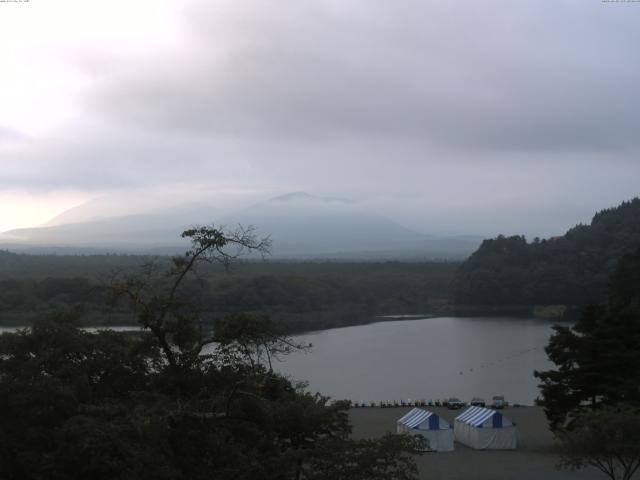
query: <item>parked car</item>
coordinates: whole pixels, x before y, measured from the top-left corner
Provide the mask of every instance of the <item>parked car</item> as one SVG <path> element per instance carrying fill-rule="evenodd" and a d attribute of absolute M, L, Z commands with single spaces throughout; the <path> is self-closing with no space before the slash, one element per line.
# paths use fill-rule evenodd
<path fill-rule="evenodd" d="M 447 404 L 447 408 L 452 410 L 456 409 L 460 409 L 464 407 L 465 407 L 466 404 L 459 399 L 455 397 L 452 397 L 448 399 Z"/>
<path fill-rule="evenodd" d="M 486 405 L 486 403 L 484 399 L 479 397 L 473 397 L 469 405 L 481 407 L 485 407 Z"/>
<path fill-rule="evenodd" d="M 498 396 L 493 396 L 492 401 L 491 408 L 496 409 L 503 409 L 506 405 L 507 404 L 504 398 L 504 396 L 500 395 Z"/>

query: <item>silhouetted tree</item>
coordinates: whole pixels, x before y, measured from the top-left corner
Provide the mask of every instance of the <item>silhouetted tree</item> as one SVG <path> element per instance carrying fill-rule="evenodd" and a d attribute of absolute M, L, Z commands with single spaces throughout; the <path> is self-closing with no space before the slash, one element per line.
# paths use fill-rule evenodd
<path fill-rule="evenodd" d="M 141 326 L 151 331 L 162 349 L 167 362 L 173 367 L 188 365 L 199 360 L 202 349 L 214 340 L 202 330 L 202 313 L 194 303 L 190 292 L 183 293 L 188 276 L 194 275 L 200 263 L 218 263 L 229 269 L 233 260 L 246 253 L 257 252 L 263 255 L 268 254 L 271 240 L 267 237 L 258 240 L 252 227 L 246 228 L 239 227 L 235 230 L 229 232 L 213 226 L 198 226 L 182 232 L 182 237 L 191 239 L 191 248 L 182 256 L 173 257 L 170 269 L 155 261 L 147 263 L 140 272 L 125 275 L 124 278 L 114 278 L 112 285 L 113 291 L 118 296 L 124 296 L 129 300 Z"/>
<path fill-rule="evenodd" d="M 559 429 L 569 424 L 582 410 L 595 408 L 603 404 L 626 403 L 640 405 L 640 307 L 640 249 L 634 254 L 625 255 L 620 261 L 618 267 L 612 276 L 609 300 L 606 305 L 588 307 L 574 327 L 556 326 L 546 350 L 551 361 L 556 364 L 558 369 L 534 373 L 542 382 L 540 386 L 546 413 L 552 429 Z"/>
<path fill-rule="evenodd" d="M 576 470 L 588 466 L 595 467 L 606 475 L 612 480 L 630 480 L 640 466 L 640 412 L 637 407 L 614 407 L 608 406 L 594 411 L 584 412 L 577 418 L 573 429 L 559 432 L 558 437 L 560 441 L 561 453 L 561 467 Z"/>
<path fill-rule="evenodd" d="M 221 319 L 213 333 L 200 329 L 201 310 L 190 301 L 186 280 L 201 262 L 219 262 L 226 266 L 243 250 L 266 251 L 269 242 L 256 240 L 251 231 L 241 230 L 231 234 L 207 226 L 185 231 L 193 245 L 184 257 L 176 257 L 166 271 L 162 264 L 150 263 L 140 272 L 119 278 L 113 290 L 131 301 L 144 332 L 133 335 L 108 331 L 93 333 L 80 329 L 77 319 L 63 316 L 38 322 L 30 329 L 0 335 L 0 478 L 10 480 L 71 479 L 175 480 L 235 479 L 252 480 L 340 480 L 367 479 L 414 480 L 418 471 L 410 454 L 423 446 L 417 438 L 393 435 L 377 440 L 352 440 L 348 416 L 348 404 L 309 392 L 270 369 L 269 359 L 298 347 L 265 316 L 243 314 Z"/>

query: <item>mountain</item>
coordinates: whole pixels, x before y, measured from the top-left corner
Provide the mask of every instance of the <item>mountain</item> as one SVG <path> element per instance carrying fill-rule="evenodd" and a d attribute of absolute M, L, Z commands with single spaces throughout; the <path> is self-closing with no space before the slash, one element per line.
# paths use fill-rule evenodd
<path fill-rule="evenodd" d="M 486 305 L 493 306 L 516 305 L 561 305 L 578 310 L 583 306 L 592 303 L 600 303 L 605 300 L 609 276 L 614 270 L 620 258 L 640 247 L 640 198 L 635 198 L 614 208 L 607 209 L 596 213 L 589 225 L 578 225 L 561 236 L 529 242 L 522 236 L 507 237 L 501 236 L 484 242 L 458 269 L 453 285 L 455 302 L 459 305 Z"/>
<path fill-rule="evenodd" d="M 3 243 L 11 245 L 12 249 L 39 251 L 71 250 L 84 251 L 138 251 L 142 249 L 174 248 L 179 245 L 180 233 L 188 226 L 177 223 L 171 224 L 166 217 L 157 215 L 131 215 L 95 219 L 73 223 L 31 228 L 18 229 L 3 233 Z"/>
<path fill-rule="evenodd" d="M 318 204 L 333 204 L 352 205 L 356 203 L 348 199 L 337 197 L 328 197 L 311 195 L 305 192 L 293 192 L 272 198 L 266 203 L 270 204 L 302 202 L 310 202 Z"/>
<path fill-rule="evenodd" d="M 221 222 L 230 225 L 234 222 L 246 225 L 264 226 L 265 231 L 271 232 L 275 255 L 303 256 L 310 253 L 315 256 L 355 254 L 367 254 L 373 252 L 399 252 L 405 250 L 419 250 L 425 238 L 421 235 L 400 225 L 385 217 L 364 211 L 357 204 L 341 199 L 314 196 L 299 192 L 276 197 L 254 205 L 227 218 L 223 218 Z"/>
<path fill-rule="evenodd" d="M 109 210 L 92 202 L 69 210 L 41 227 L 11 230 L 5 233 L 0 245 L 15 250 L 36 252 L 125 252 L 176 253 L 184 250 L 185 242 L 180 239 L 180 233 L 191 225 L 215 222 L 231 228 L 238 224 L 255 226 L 258 234 L 271 236 L 273 243 L 273 258 L 399 259 L 420 258 L 461 259 L 470 254 L 480 242 L 480 238 L 428 236 L 411 230 L 386 217 L 366 210 L 355 202 L 343 198 L 315 196 L 302 192 L 293 192 L 266 200 L 227 214 L 206 203 L 191 203 L 154 212 L 131 215 L 119 215 L 115 209 Z"/>

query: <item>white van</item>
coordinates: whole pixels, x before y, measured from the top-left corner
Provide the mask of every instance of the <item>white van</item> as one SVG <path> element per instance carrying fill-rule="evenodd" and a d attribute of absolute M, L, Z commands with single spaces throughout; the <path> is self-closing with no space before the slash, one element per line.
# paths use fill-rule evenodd
<path fill-rule="evenodd" d="M 501 395 L 499 396 L 493 396 L 491 406 L 492 409 L 502 409 L 506 406 L 506 402 L 504 398 L 505 397 Z"/>

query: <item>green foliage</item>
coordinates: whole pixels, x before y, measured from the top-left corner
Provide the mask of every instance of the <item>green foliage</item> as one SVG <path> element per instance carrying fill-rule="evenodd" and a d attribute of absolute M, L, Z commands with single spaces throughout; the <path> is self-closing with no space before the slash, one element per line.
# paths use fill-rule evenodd
<path fill-rule="evenodd" d="M 0 478 L 9 480 L 72 479 L 112 480 L 201 479 L 283 480 L 376 478 L 415 480 L 417 471 L 410 453 L 420 446 L 417 440 L 395 437 L 362 441 L 351 440 L 346 402 L 331 403 L 327 397 L 307 392 L 268 368 L 271 355 L 284 354 L 297 346 L 279 332 L 265 315 L 236 314 L 219 321 L 213 337 L 198 327 L 199 309 L 189 303 L 188 281 L 199 263 L 212 261 L 226 264 L 235 256 L 223 248 L 258 249 L 264 244 L 244 232 L 238 235 L 206 227 L 184 232 L 194 243 L 185 257 L 176 258 L 166 271 L 149 262 L 138 274 L 117 278 L 112 287 L 116 294 L 130 300 L 145 334 L 135 335 L 105 331 L 89 333 L 80 329 L 77 320 L 63 316 L 35 323 L 31 329 L 0 335 Z"/>
<path fill-rule="evenodd" d="M 582 306 L 606 299 L 607 277 L 613 272 L 620 257 L 640 247 L 640 199 L 636 198 L 617 207 L 600 212 L 595 215 L 590 225 L 579 225 L 570 230 L 563 236 L 527 243 L 523 236 L 503 237 L 484 241 L 478 250 L 459 267 L 453 286 L 455 302 L 459 304 L 478 305 L 545 305 L 560 304 Z"/>
<path fill-rule="evenodd" d="M 61 317 L 37 323 L 29 331 L 0 335 L 0 452 L 0 478 L 36 478 L 57 472 L 57 458 L 64 453 L 60 450 L 59 435 L 74 430 L 68 420 L 81 421 L 81 416 L 90 414 L 86 407 L 95 406 L 105 410 L 111 405 L 119 405 L 122 414 L 132 400 L 132 392 L 144 392 L 150 385 L 153 369 L 159 359 L 157 349 L 148 342 L 108 331 L 91 334 L 78 329 L 76 321 Z M 77 440 L 83 442 L 91 440 L 83 437 Z"/>
<path fill-rule="evenodd" d="M 581 410 L 595 408 L 602 404 L 626 403 L 640 405 L 640 311 L 640 248 L 636 253 L 624 256 L 612 277 L 609 300 L 606 305 L 588 307 L 574 327 L 556 326 L 546 350 L 550 360 L 556 364 L 558 369 L 534 373 L 542 382 L 540 387 L 547 416 L 553 429 L 562 428 L 579 414 Z"/>
<path fill-rule="evenodd" d="M 369 322 L 375 315 L 397 313 L 420 313 L 433 311 L 439 306 L 437 302 L 447 298 L 449 285 L 455 266 L 447 264 L 311 264 L 289 265 L 275 264 L 270 267 L 270 272 L 256 276 L 235 276 L 213 284 L 204 299 L 208 311 L 231 313 L 245 311 L 256 311 L 267 312 L 291 332 L 328 328 Z"/>
<path fill-rule="evenodd" d="M 36 323 L 32 330 L 0 335 L 0 479 L 51 479 L 265 479 L 370 478 L 415 479 L 415 465 L 407 453 L 414 446 L 402 440 L 356 441 L 350 439 L 346 403 L 330 404 L 327 398 L 297 389 L 286 379 L 255 363 L 249 368 L 246 359 L 229 359 L 224 348 L 217 349 L 195 364 L 176 367 L 169 365 L 153 336 L 140 337 L 111 332 L 88 333 L 78 329 L 75 322 L 58 319 Z"/>
<path fill-rule="evenodd" d="M 637 407 L 619 406 L 613 406 L 583 413 L 577 418 L 574 428 L 570 431 L 564 430 L 557 435 L 561 446 L 561 467 L 575 470 L 590 466 L 597 468 L 613 480 L 630 480 L 640 465 L 640 412 Z"/>
<path fill-rule="evenodd" d="M 9 479 L 114 479 L 261 479 L 372 478 L 415 479 L 415 465 L 406 452 L 414 446 L 399 440 L 351 441 L 345 403 L 330 404 L 327 398 L 298 390 L 287 380 L 255 364 L 249 369 L 244 359 L 230 362 L 223 349 L 213 352 L 196 365 L 176 368 L 169 365 L 152 337 L 141 338 L 113 332 L 88 333 L 77 328 L 74 322 L 59 319 L 38 323 L 29 331 L 0 335 L 0 478 Z M 331 473 L 322 477 L 320 466 Z M 369 478 L 367 472 L 380 472 Z"/>
<path fill-rule="evenodd" d="M 235 357 L 237 362 L 241 357 L 248 361 L 252 369 L 266 360 L 270 371 L 272 371 L 272 360 L 297 350 L 307 348 L 303 345 L 294 343 L 283 331 L 274 325 L 269 316 L 244 313 L 237 313 L 228 315 L 216 321 L 214 325 L 214 333 L 212 340 L 218 344 L 218 349 L 230 357 Z"/>
<path fill-rule="evenodd" d="M 229 274 L 222 265 L 204 263 L 199 266 L 199 278 L 188 278 L 182 286 L 184 297 L 210 314 L 201 319 L 207 326 L 226 314 L 244 312 L 268 313 L 275 322 L 286 327 L 289 332 L 299 332 L 370 322 L 375 315 L 435 312 L 448 302 L 450 284 L 457 264 L 441 263 L 400 263 L 396 262 L 368 263 L 315 262 L 297 263 L 268 262 L 235 262 Z M 129 325 L 137 323 L 127 302 L 109 303 L 112 274 L 106 274 L 114 267 L 115 260 L 108 256 L 68 257 L 7 255 L 19 259 L 14 267 L 0 272 L 0 276 L 12 276 L 0 282 L 0 325 L 29 325 L 33 319 L 58 311 L 74 309 L 81 305 L 84 312 L 82 319 L 86 325 Z M 171 268 L 171 259 L 164 258 L 134 257 L 139 261 L 160 270 Z M 122 263 L 116 270 L 120 277 L 132 270 L 129 257 L 121 256 Z M 96 276 L 89 282 L 87 275 Z M 60 261 L 67 261 L 64 269 Z"/>

